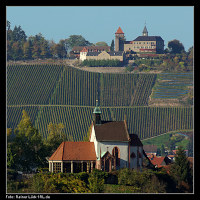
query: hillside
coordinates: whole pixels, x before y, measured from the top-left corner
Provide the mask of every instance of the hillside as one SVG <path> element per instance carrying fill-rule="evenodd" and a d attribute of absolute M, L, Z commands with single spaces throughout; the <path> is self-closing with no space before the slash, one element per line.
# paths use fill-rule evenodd
<path fill-rule="evenodd" d="M 102 120 L 124 120 L 125 116 L 127 120 L 129 132 L 138 134 L 140 138 L 146 138 L 161 134 L 165 132 L 180 129 L 193 129 L 193 111 L 192 107 L 181 106 L 171 107 L 149 107 L 149 97 L 152 93 L 152 89 L 157 79 L 157 74 L 148 74 L 142 73 L 138 74 L 100 73 L 86 71 L 64 65 L 42 64 L 26 65 L 8 65 L 7 70 L 7 127 L 14 130 L 21 119 L 23 109 L 26 110 L 35 126 L 39 129 L 40 133 L 45 137 L 47 136 L 47 126 L 50 122 L 55 123 L 63 123 L 65 127 L 64 132 L 69 138 L 77 141 L 83 139 L 87 132 L 92 120 L 92 114 L 95 104 L 97 98 L 100 103 L 102 111 Z"/>

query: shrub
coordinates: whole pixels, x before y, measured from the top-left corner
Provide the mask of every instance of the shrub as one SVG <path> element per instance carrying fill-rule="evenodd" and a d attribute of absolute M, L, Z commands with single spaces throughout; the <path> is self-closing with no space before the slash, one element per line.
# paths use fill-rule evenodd
<path fill-rule="evenodd" d="M 105 179 L 107 176 L 108 175 L 104 172 L 102 172 L 99 170 L 93 169 L 95 170 L 91 173 L 90 174 L 88 180 L 89 183 L 88 186 L 92 193 L 99 193 L 103 192 L 104 188 L 104 185 Z"/>

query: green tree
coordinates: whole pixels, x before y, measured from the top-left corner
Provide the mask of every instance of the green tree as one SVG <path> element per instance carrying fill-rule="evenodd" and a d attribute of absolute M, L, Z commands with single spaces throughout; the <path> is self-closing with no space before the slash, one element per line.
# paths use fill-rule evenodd
<path fill-rule="evenodd" d="M 48 136 L 45 142 L 45 144 L 47 148 L 48 154 L 50 154 L 54 152 L 63 141 L 65 141 L 66 137 L 64 133 L 61 131 L 64 129 L 64 125 L 62 123 L 56 124 L 50 123 L 48 126 Z"/>
<path fill-rule="evenodd" d="M 113 51 L 114 51 L 114 40 L 112 40 L 110 50 Z"/>
<path fill-rule="evenodd" d="M 193 180 L 192 170 L 190 166 L 190 164 L 187 158 L 184 150 L 182 146 L 180 146 L 177 151 L 175 157 L 175 161 L 172 165 L 170 169 L 170 173 L 173 177 L 177 183 L 178 188 L 181 189 L 183 185 L 183 181 L 184 182 L 189 185 L 191 191 L 192 189 L 192 178 Z"/>
<path fill-rule="evenodd" d="M 174 40 L 168 42 L 168 47 L 170 51 L 170 53 L 174 54 L 178 54 L 183 52 L 184 51 L 185 51 L 183 44 L 178 40 L 174 39 Z"/>
<path fill-rule="evenodd" d="M 107 46 L 109 45 L 105 42 L 101 41 L 102 42 L 98 42 L 94 45 L 97 46 Z"/>
<path fill-rule="evenodd" d="M 161 148 L 161 156 L 165 156 L 166 155 L 164 145 L 162 143 Z"/>
<path fill-rule="evenodd" d="M 69 35 L 71 36 L 67 39 L 66 40 L 66 45 L 71 49 L 75 46 L 89 46 L 93 44 L 91 43 L 84 38 L 83 36 L 79 35 Z"/>
<path fill-rule="evenodd" d="M 43 166 L 46 164 L 44 145 L 43 146 L 42 138 L 37 129 L 34 128 L 31 122 L 30 118 L 25 110 L 23 110 L 22 113 L 22 119 L 15 130 L 15 137 L 11 145 L 11 151 L 16 155 L 14 161 L 15 159 L 15 165 L 18 170 L 28 171 L 36 167 Z"/>

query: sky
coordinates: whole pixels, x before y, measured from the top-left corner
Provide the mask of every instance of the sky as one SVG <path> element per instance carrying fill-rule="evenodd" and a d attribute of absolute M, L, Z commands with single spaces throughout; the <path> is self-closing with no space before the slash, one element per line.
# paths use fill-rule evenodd
<path fill-rule="evenodd" d="M 142 32 L 146 23 L 149 36 L 161 36 L 165 43 L 165 49 L 169 41 L 176 39 L 180 41 L 184 46 L 186 51 L 194 44 L 194 6 L 6 6 L 6 18 L 11 24 L 11 29 L 20 25 L 28 37 L 40 33 L 48 40 L 53 40 L 57 43 L 62 39 L 67 39 L 71 35 L 82 35 L 87 40 L 92 43 L 96 43 L 100 41 L 105 41 L 110 46 L 112 40 L 115 36 L 115 33 L 120 25 L 124 33 L 127 41 L 131 41 L 142 35 Z"/>

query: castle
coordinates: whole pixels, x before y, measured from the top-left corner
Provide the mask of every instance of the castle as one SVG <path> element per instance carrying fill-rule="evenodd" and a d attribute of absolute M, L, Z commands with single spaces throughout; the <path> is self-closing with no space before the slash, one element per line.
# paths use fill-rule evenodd
<path fill-rule="evenodd" d="M 73 48 L 71 53 L 74 55 L 82 61 L 86 59 L 91 60 L 89 59 L 100 60 L 107 59 L 111 60 L 116 59 L 122 61 L 122 62 L 127 59 L 129 54 L 129 59 L 134 56 L 136 55 L 140 57 L 154 57 L 158 55 L 159 54 L 163 54 L 164 52 L 164 40 L 159 36 L 149 36 L 148 33 L 146 25 L 145 26 L 143 30 L 142 35 L 143 36 L 138 36 L 137 38 L 132 41 L 126 41 L 125 38 L 124 33 L 120 26 L 118 29 L 115 33 L 115 51 L 110 51 L 110 47 L 108 46 L 84 46 L 82 47 L 78 46 Z"/>
<path fill-rule="evenodd" d="M 153 56 L 157 54 L 161 54 L 164 53 L 164 40 L 159 36 L 149 36 L 148 33 L 146 26 L 146 24 L 143 30 L 142 35 L 143 36 L 138 36 L 135 40 L 131 41 L 126 41 L 124 36 L 124 32 L 122 31 L 121 27 L 119 27 L 115 34 L 115 51 L 118 52 L 118 51 L 131 52 L 131 51 L 139 56 Z"/>

